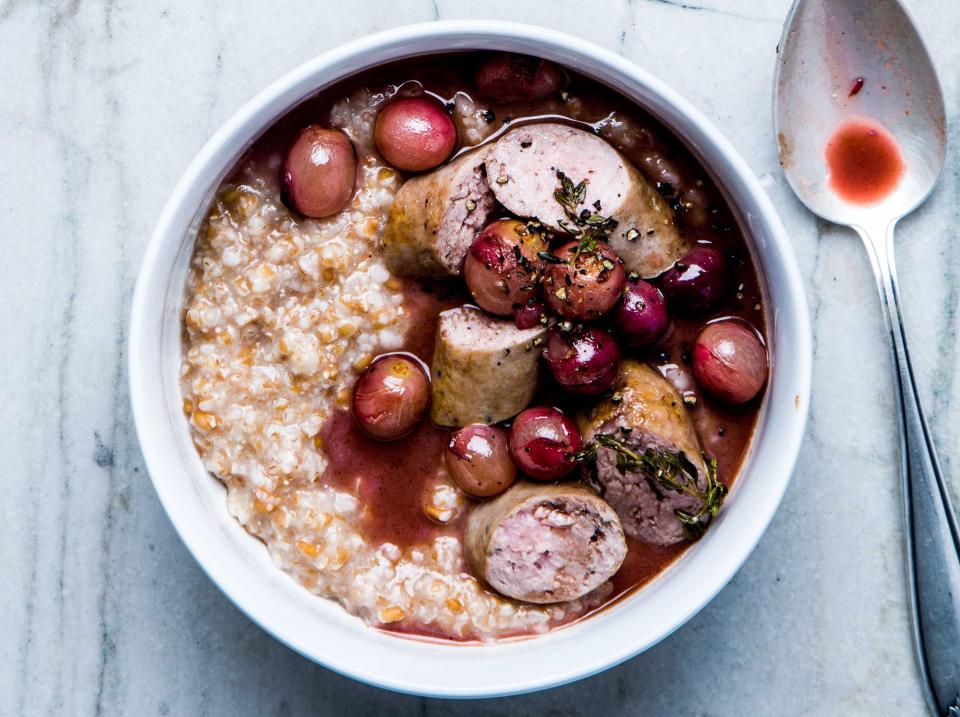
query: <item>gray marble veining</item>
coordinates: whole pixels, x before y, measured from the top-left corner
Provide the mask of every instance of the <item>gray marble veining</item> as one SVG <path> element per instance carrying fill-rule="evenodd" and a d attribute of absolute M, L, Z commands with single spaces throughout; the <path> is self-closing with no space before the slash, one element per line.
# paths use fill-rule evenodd
<path fill-rule="evenodd" d="M 923 709 L 909 639 L 903 575 L 890 374 L 867 257 L 851 233 L 816 222 L 796 201 L 778 173 L 769 112 L 774 52 L 788 0 L 599 0 L 592 2 L 489 0 L 481 6 L 461 0 L 331 3 L 162 0 L 156 3 L 5 0 L 0 5 L 0 227 L 5 269 L 0 291 L 3 358 L 0 433 L 0 715 L 391 714 L 569 715 L 594 713 L 680 715 L 920 715 Z M 701 614 L 655 649 L 603 675 L 564 688 L 507 700 L 461 703 L 399 696 L 352 682 L 298 657 L 254 626 L 225 599 L 195 565 L 169 524 L 145 474 L 129 412 L 124 359 L 128 306 L 138 263 L 161 206 L 183 169 L 208 136 L 250 96 L 285 70 L 335 45 L 373 31 L 411 22 L 469 17 L 508 19 L 549 25 L 615 49 L 675 86 L 716 121 L 764 182 L 791 233 L 810 297 L 816 346 L 813 404 L 808 434 L 793 483 L 767 535 L 735 579 Z M 899 265 L 916 371 L 954 495 L 960 494 L 958 349 L 960 137 L 960 19 L 954 0 L 911 0 L 910 4 L 942 75 L 951 123 L 951 149 L 943 182 L 927 206 L 904 222 L 899 234 Z"/>

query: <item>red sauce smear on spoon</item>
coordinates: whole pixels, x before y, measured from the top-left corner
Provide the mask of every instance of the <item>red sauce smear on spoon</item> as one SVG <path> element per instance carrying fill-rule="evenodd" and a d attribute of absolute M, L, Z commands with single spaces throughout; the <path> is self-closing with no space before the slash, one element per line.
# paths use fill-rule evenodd
<path fill-rule="evenodd" d="M 846 201 L 857 204 L 869 204 L 880 201 L 892 192 L 900 182 L 906 168 L 899 146 L 890 132 L 876 121 L 858 118 L 845 121 L 836 130 L 826 144 L 825 157 L 829 172 L 828 180 L 830 186 L 836 194 Z"/>

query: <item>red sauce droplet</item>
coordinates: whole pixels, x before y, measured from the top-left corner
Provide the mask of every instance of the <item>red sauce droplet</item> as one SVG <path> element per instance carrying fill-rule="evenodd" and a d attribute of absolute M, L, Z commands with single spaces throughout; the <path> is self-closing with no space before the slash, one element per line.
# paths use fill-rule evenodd
<path fill-rule="evenodd" d="M 865 80 L 862 76 L 854 79 L 850 87 L 848 97 L 852 97 L 856 95 L 860 92 L 864 85 Z"/>
<path fill-rule="evenodd" d="M 825 150 L 825 158 L 829 173 L 828 179 L 831 188 L 844 200 L 858 204 L 869 204 L 881 200 L 895 189 L 904 173 L 906 166 L 897 142 L 888 130 L 874 121 L 862 119 L 852 119 L 841 124 L 828 141 Z"/>

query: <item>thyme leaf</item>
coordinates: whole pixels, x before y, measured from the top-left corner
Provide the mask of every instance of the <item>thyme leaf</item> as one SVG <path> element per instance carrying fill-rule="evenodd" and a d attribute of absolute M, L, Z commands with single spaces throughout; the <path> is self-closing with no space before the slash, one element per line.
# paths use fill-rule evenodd
<path fill-rule="evenodd" d="M 578 462 L 587 463 L 591 463 L 595 462 L 597 455 L 597 450 L 598 444 L 595 442 L 590 442 L 583 447 L 578 453 L 574 455 L 574 460 Z"/>
<path fill-rule="evenodd" d="M 565 175 L 559 173 L 560 185 L 554 192 L 554 197 L 564 210 L 566 214 L 573 219 L 577 218 L 576 208 L 585 202 L 586 196 L 586 188 L 587 180 L 585 179 L 576 185 Z"/>
<path fill-rule="evenodd" d="M 597 244 L 600 238 L 595 231 L 587 229 L 580 231 L 578 238 L 578 247 L 575 255 L 573 261 L 581 254 L 590 253 L 596 250 Z"/>
<path fill-rule="evenodd" d="M 611 219 L 595 213 L 593 213 L 586 217 L 581 219 L 585 225 L 592 227 L 602 227 L 612 220 Z"/>
<path fill-rule="evenodd" d="M 548 251 L 541 251 L 537 252 L 537 256 L 548 263 L 555 264 L 559 264 L 564 263 L 564 260 L 560 258 Z"/>
<path fill-rule="evenodd" d="M 680 509 L 675 509 L 674 513 L 683 526 L 685 534 L 692 539 L 697 541 L 705 532 L 707 524 L 699 519 L 698 515 L 691 514 Z"/>

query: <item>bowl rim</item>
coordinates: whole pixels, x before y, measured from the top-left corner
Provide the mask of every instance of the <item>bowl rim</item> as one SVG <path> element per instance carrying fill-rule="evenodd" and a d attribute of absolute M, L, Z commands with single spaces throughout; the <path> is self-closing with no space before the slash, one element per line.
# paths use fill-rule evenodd
<path fill-rule="evenodd" d="M 617 54 L 573 36 L 532 25 L 499 21 L 459 20 L 403 26 L 357 39 L 324 53 L 280 77 L 237 110 L 199 151 L 171 192 L 146 249 L 133 296 L 128 349 L 129 388 L 134 421 L 148 473 L 164 509 L 188 550 L 218 588 L 248 617 L 283 644 L 319 664 L 360 681 L 399 692 L 436 697 L 492 697 L 523 693 L 565 684 L 606 670 L 657 644 L 701 610 L 728 583 L 758 543 L 780 503 L 795 465 L 807 421 L 812 369 L 812 337 L 805 293 L 789 238 L 767 194 L 738 152 L 704 115 L 665 83 Z M 278 117 L 337 78 L 317 82 L 338 67 L 351 66 L 350 75 L 367 67 L 362 58 L 381 57 L 368 66 L 417 55 L 481 49 L 527 51 L 581 70 L 587 66 L 621 82 L 632 102 L 642 95 L 659 103 L 654 115 L 689 142 L 691 133 L 722 160 L 726 183 L 735 185 L 751 202 L 749 222 L 766 237 L 764 250 L 754 252 L 765 286 L 772 266 L 785 304 L 771 308 L 768 291 L 768 332 L 789 343 L 789 353 L 774 346 L 770 388 L 783 395 L 773 403 L 768 397 L 751 446 L 751 462 L 767 469 L 764 487 L 751 490 L 751 513 L 737 525 L 723 519 L 729 505 L 705 539 L 692 548 L 668 570 L 675 585 L 690 589 L 665 598 L 662 594 L 669 581 L 661 580 L 591 618 L 531 640 L 475 646 L 434 644 L 390 636 L 364 626 L 359 631 L 329 610 L 317 608 L 316 632 L 306 636 L 300 624 L 282 615 L 273 600 L 289 589 L 272 575 L 258 575 L 248 561 L 220 550 L 216 528 L 197 521 L 200 508 L 184 498 L 183 489 L 173 482 L 190 470 L 165 451 L 157 435 L 171 419 L 168 406 L 157 406 L 159 376 L 145 344 L 160 316 L 156 301 L 159 276 L 169 268 L 161 252 L 184 237 L 186 209 L 198 203 L 198 188 L 203 188 L 224 153 L 238 154 Z M 637 611 L 621 609 L 645 593 L 655 594 L 649 605 L 671 604 L 662 623 L 646 626 Z M 462 663 L 477 667 L 476 657 L 486 657 L 482 679 L 449 675 Z M 698 577 L 679 582 L 680 564 L 695 562 L 706 570 Z M 776 446 L 756 451 L 762 431 L 775 431 Z M 576 656 L 560 667 L 553 657 L 540 661 L 548 651 Z M 331 605 L 348 620 L 360 621 L 335 604 L 307 593 L 309 599 Z M 640 637 L 623 628 L 627 618 L 641 623 Z M 741 493 L 745 464 L 732 494 Z M 688 135 L 678 131 L 676 122 L 684 121 Z M 578 644 L 599 648 L 582 654 Z M 402 664 L 378 658 L 400 657 Z M 792 394 L 791 406 L 781 405 Z"/>

